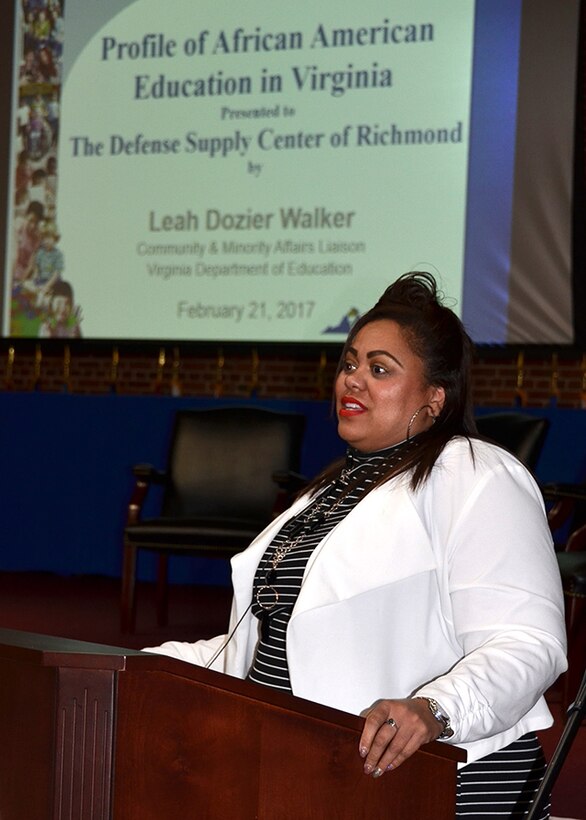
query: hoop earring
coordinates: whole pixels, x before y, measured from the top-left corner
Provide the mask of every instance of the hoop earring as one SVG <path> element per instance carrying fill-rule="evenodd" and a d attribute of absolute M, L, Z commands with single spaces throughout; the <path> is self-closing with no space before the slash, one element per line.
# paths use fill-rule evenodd
<path fill-rule="evenodd" d="M 423 409 L 428 408 L 431 410 L 434 410 L 430 404 L 423 404 L 419 409 L 414 412 L 409 421 L 407 428 L 407 434 L 406 439 L 408 442 L 411 438 L 411 429 L 413 424 L 420 413 Z M 433 422 L 435 422 L 435 416 L 432 415 Z"/>

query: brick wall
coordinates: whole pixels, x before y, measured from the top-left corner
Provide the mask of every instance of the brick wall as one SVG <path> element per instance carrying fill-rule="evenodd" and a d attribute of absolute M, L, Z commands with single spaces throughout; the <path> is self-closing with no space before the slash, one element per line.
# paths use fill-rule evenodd
<path fill-rule="evenodd" d="M 252 395 L 269 398 L 296 399 L 326 399 L 330 396 L 339 348 L 320 350 L 289 348 L 273 350 L 267 347 L 231 350 L 222 348 L 201 350 L 191 347 L 150 347 L 142 349 L 120 345 L 90 349 L 73 345 L 33 345 L 16 342 L 1 349 L 0 390 L 59 392 L 66 390 L 79 394 L 99 394 L 114 391 L 124 394 L 145 395 L 153 393 L 247 398 Z M 517 403 L 535 407 L 546 406 L 553 400 L 561 407 L 586 407 L 586 354 L 570 353 L 533 354 L 525 352 L 481 350 L 476 355 L 473 370 L 474 401 L 477 406 L 507 406 Z"/>

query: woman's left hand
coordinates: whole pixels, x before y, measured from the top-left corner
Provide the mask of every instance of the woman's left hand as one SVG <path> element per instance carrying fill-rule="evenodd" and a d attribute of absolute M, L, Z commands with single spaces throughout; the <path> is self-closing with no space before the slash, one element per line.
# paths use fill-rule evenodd
<path fill-rule="evenodd" d="M 424 744 L 437 739 L 443 730 L 442 724 L 433 716 L 425 699 L 421 698 L 412 699 L 380 700 L 368 711 L 359 745 L 360 754 L 364 761 L 364 772 L 376 778 L 391 769 L 395 769 L 400 765 Z"/>

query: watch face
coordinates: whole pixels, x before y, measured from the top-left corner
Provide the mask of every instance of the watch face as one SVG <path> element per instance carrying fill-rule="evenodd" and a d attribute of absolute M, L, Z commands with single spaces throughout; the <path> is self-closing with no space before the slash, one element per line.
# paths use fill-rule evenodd
<path fill-rule="evenodd" d="M 426 696 L 421 698 L 422 699 L 427 701 L 430 710 L 435 719 L 443 725 L 443 729 L 437 739 L 445 739 L 451 737 L 454 733 L 454 732 L 450 725 L 451 722 L 449 716 L 444 713 L 435 699 Z"/>
<path fill-rule="evenodd" d="M 444 728 L 439 737 L 442 738 L 450 737 L 453 735 L 453 731 L 450 727 L 450 719 L 441 709 L 438 703 L 434 699 L 428 698 L 428 705 L 435 719 L 439 722 L 443 724 Z"/>

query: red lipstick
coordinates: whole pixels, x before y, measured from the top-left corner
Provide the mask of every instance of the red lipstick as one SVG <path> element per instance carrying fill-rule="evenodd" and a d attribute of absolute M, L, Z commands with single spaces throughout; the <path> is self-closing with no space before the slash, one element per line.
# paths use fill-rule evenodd
<path fill-rule="evenodd" d="M 341 398 L 340 402 L 339 415 L 347 417 L 360 414 L 366 411 L 367 409 L 364 404 L 354 397 L 346 395 Z"/>

